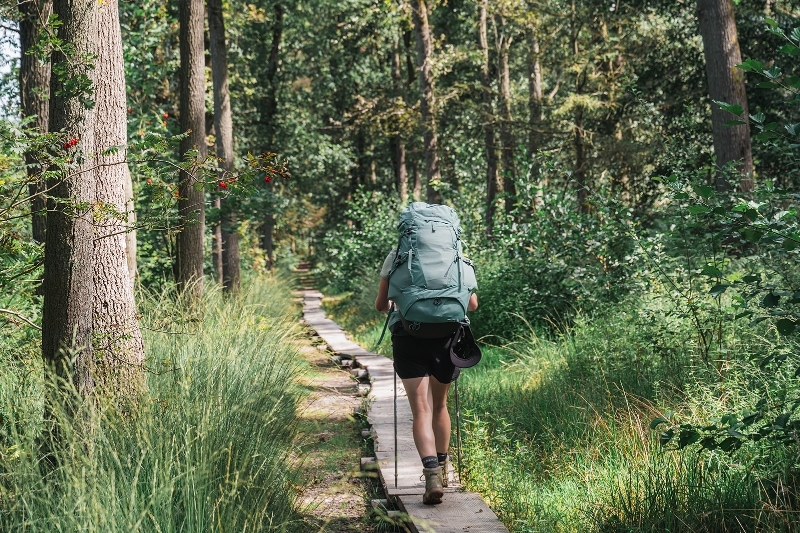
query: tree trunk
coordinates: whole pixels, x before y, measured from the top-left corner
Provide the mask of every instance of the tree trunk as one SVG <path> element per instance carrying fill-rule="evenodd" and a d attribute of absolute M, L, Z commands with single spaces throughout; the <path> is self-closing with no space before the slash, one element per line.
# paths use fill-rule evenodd
<path fill-rule="evenodd" d="M 586 176 L 585 169 L 586 165 L 583 120 L 584 107 L 578 104 L 575 109 L 575 114 L 573 130 L 573 141 L 575 152 L 575 168 L 573 174 L 576 184 L 578 209 L 580 213 L 588 213 L 589 207 L 587 202 L 588 192 L 586 185 Z M 578 39 L 580 30 L 576 16 L 576 2 L 572 0 L 571 5 L 571 45 L 573 56 L 577 62 L 579 52 Z M 575 96 L 581 95 L 587 79 L 587 74 L 585 68 L 576 74 L 575 87 Z"/>
<path fill-rule="evenodd" d="M 494 126 L 493 97 L 491 87 L 491 81 L 487 32 L 487 14 L 488 0 L 481 0 L 479 11 L 479 43 L 482 54 L 481 73 L 482 94 L 484 118 L 484 140 L 487 164 L 486 185 L 486 211 L 485 215 L 486 233 L 491 237 L 494 227 L 494 219 L 496 211 L 497 181 L 497 159 L 495 151 L 495 139 Z"/>
<path fill-rule="evenodd" d="M 233 172 L 234 166 L 232 114 L 229 89 L 226 39 L 222 5 L 222 0 L 207 0 L 209 19 L 210 51 L 212 62 L 212 72 L 214 91 L 214 113 L 217 156 L 220 160 L 224 171 Z M 238 234 L 235 224 L 235 216 L 231 211 L 230 205 L 225 198 L 220 199 L 221 221 L 220 225 L 222 280 L 223 289 L 228 292 L 238 291 L 240 284 L 239 253 Z"/>
<path fill-rule="evenodd" d="M 411 0 L 411 7 L 417 47 L 417 65 L 419 73 L 420 99 L 420 106 L 423 135 L 427 184 L 427 202 L 435 204 L 441 203 L 441 196 L 437 188 L 441 181 L 438 153 L 438 144 L 436 130 L 436 105 L 431 66 L 432 41 L 428 19 L 426 0 Z"/>
<path fill-rule="evenodd" d="M 743 116 L 748 117 L 748 110 L 743 71 L 734 67 L 742 62 L 732 0 L 697 0 L 699 25 L 702 37 L 710 99 L 731 104 L 739 104 L 744 110 Z M 753 163 L 749 128 L 747 124 L 728 127 L 722 126 L 732 118 L 731 114 L 712 104 L 712 125 L 714 149 L 719 169 L 731 162 L 739 162 L 737 169 L 740 190 L 749 191 L 753 189 Z M 717 190 L 724 190 L 728 187 L 723 173 L 719 172 L 717 178 Z"/>
<path fill-rule="evenodd" d="M 528 157 L 533 164 L 533 174 L 538 175 L 541 167 L 535 163 L 536 156 L 541 147 L 541 138 L 538 131 L 543 120 L 543 97 L 542 78 L 540 62 L 540 49 L 538 37 L 534 30 L 528 31 L 529 50 L 528 67 L 529 111 Z M 546 186 L 546 178 L 540 174 L 537 178 L 537 188 L 533 206 L 537 209 L 542 208 L 544 190 Z"/>
<path fill-rule="evenodd" d="M 19 78 L 22 111 L 24 117 L 36 117 L 31 125 L 42 134 L 48 132 L 49 108 L 50 62 L 42 64 L 37 57 L 28 53 L 36 43 L 43 26 L 42 22 L 48 20 L 52 10 L 52 0 L 31 0 L 18 3 L 20 18 L 19 28 L 20 32 L 21 56 Z M 29 192 L 31 197 L 32 233 L 33 239 L 42 244 L 45 240 L 46 215 L 45 210 L 45 199 L 41 192 L 45 189 L 39 174 L 43 169 L 38 166 L 39 160 L 34 153 L 25 153 L 25 159 L 28 166 Z"/>
<path fill-rule="evenodd" d="M 421 180 L 421 174 L 418 163 L 415 160 L 412 166 L 413 166 L 414 182 L 413 195 L 414 201 L 421 201 L 421 191 L 422 187 Z"/>
<path fill-rule="evenodd" d="M 401 203 L 405 203 L 408 198 L 408 181 L 406 163 L 405 143 L 399 130 L 393 140 L 395 155 L 394 159 L 395 167 L 395 176 L 396 186 Z M 405 92 L 404 90 L 401 72 L 400 44 L 398 39 L 393 43 L 392 58 L 392 78 L 394 87 L 395 97 L 403 101 Z"/>
<path fill-rule="evenodd" d="M 265 83 L 268 87 L 266 98 L 261 110 L 261 122 L 266 125 L 265 137 L 267 151 L 273 151 L 276 138 L 276 129 L 274 124 L 277 113 L 277 90 L 280 50 L 283 27 L 283 9 L 280 3 L 274 5 L 274 18 Z M 274 262 L 273 247 L 273 235 L 275 224 L 275 214 L 270 211 L 271 203 L 265 216 L 262 239 L 268 269 L 272 270 Z M 274 194 L 274 183 L 270 180 L 267 184 L 270 194 Z"/>
<path fill-rule="evenodd" d="M 63 132 L 66 139 L 78 139 L 78 144 L 68 150 L 76 166 L 47 181 L 50 192 L 45 237 L 44 280 L 44 295 L 42 325 L 42 360 L 59 375 L 71 379 L 79 392 L 86 396 L 93 392 L 94 361 L 92 343 L 93 238 L 92 213 L 89 208 L 73 212 L 75 207 L 91 205 L 94 200 L 95 180 L 95 162 L 89 157 L 95 150 L 94 126 L 96 112 L 64 90 L 65 80 L 52 76 L 51 81 L 49 119 L 49 132 Z M 54 12 L 62 23 L 57 30 L 57 38 L 74 46 L 74 56 L 67 58 L 59 49 L 52 54 L 52 65 L 65 69 L 72 78 L 79 73 L 85 75 L 94 83 L 95 72 L 79 59 L 97 53 L 96 0 L 54 0 Z"/>
<path fill-rule="evenodd" d="M 223 260 L 222 237 L 221 221 L 213 226 L 212 233 L 212 267 L 214 271 L 214 279 L 221 287 L 223 283 Z M 212 207 L 221 215 L 222 205 L 222 199 L 218 197 L 213 199 Z M 217 120 L 215 116 L 213 120 Z"/>
<path fill-rule="evenodd" d="M 180 128 L 182 132 L 190 131 L 189 135 L 180 142 L 181 157 L 194 148 L 198 149 L 198 160 L 203 161 L 207 155 L 205 115 L 205 70 L 204 47 L 204 8 L 202 0 L 180 0 L 179 6 L 180 76 Z M 178 211 L 183 225 L 177 239 L 178 267 L 178 285 L 183 290 L 190 290 L 196 297 L 203 294 L 203 262 L 205 221 L 204 204 L 204 190 L 197 190 L 197 178 L 186 172 L 180 172 Z"/>
<path fill-rule="evenodd" d="M 509 52 L 512 39 L 504 17 L 500 17 L 500 34 L 497 48 L 498 56 L 498 67 L 500 95 L 500 105 L 502 116 L 502 120 L 500 124 L 500 137 L 502 148 L 502 180 L 505 197 L 505 213 L 510 215 L 516 202 L 516 197 L 514 149 L 514 140 L 512 130 L 509 60 Z"/>
<path fill-rule="evenodd" d="M 95 95 L 96 111 L 94 152 L 96 156 L 95 202 L 102 207 L 111 207 L 119 213 L 119 217 L 107 216 L 96 222 L 94 242 L 93 315 L 94 356 L 97 366 L 96 376 L 98 389 L 121 399 L 134 399 L 145 384 L 142 363 L 144 359 L 144 347 L 138 323 L 133 288 L 130 282 L 126 248 L 126 236 L 128 224 L 126 185 L 131 178 L 124 149 L 107 155 L 101 155 L 112 146 L 127 146 L 126 89 L 121 31 L 117 1 L 104 4 L 97 14 L 98 42 L 104 44 L 97 49 Z"/>

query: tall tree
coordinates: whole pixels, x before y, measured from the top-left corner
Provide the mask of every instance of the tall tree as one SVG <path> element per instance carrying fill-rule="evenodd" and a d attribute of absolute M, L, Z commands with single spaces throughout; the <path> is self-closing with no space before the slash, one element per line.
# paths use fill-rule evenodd
<path fill-rule="evenodd" d="M 486 153 L 487 166 L 486 183 L 486 205 L 485 222 L 488 235 L 493 235 L 494 219 L 496 208 L 497 184 L 497 159 L 495 149 L 493 98 L 491 87 L 491 81 L 487 32 L 487 16 L 488 0 L 481 0 L 479 7 L 479 44 L 482 54 L 481 73 L 482 96 L 484 119 L 484 145 Z"/>
<path fill-rule="evenodd" d="M 438 145 L 436 129 L 436 103 L 432 70 L 432 38 L 429 24 L 426 0 L 411 0 L 410 4 L 412 12 L 417 48 L 417 69 L 419 73 L 420 103 L 427 183 L 427 202 L 432 203 L 441 203 L 441 195 L 436 187 L 441 181 L 441 175 L 439 166 Z"/>
<path fill-rule="evenodd" d="M 228 77 L 227 47 L 222 6 L 222 0 L 208 0 L 209 30 L 214 96 L 214 116 L 216 139 L 216 152 L 223 170 L 230 172 L 234 171 L 233 135 L 232 116 Z M 222 255 L 221 259 L 223 288 L 227 291 L 238 291 L 240 284 L 239 251 L 238 235 L 235 216 L 231 211 L 230 203 L 221 197 L 220 202 L 221 224 L 221 241 Z"/>
<path fill-rule="evenodd" d="M 531 29 L 527 32 L 529 53 L 528 62 L 528 97 L 529 119 L 528 152 L 529 161 L 535 162 L 535 157 L 541 146 L 539 129 L 543 120 L 543 94 L 539 39 L 535 29 Z M 546 184 L 543 178 L 538 180 L 535 201 L 535 208 L 540 208 L 543 202 L 543 195 Z M 534 165 L 534 175 L 538 170 L 538 165 Z"/>
<path fill-rule="evenodd" d="M 408 180 L 406 162 L 406 152 L 405 143 L 399 127 L 393 139 L 394 149 L 395 179 L 398 194 L 402 203 L 406 202 L 408 198 Z M 399 40 L 395 40 L 393 44 L 392 53 L 392 75 L 394 94 L 401 104 L 404 105 L 404 89 L 401 71 L 400 44 Z"/>
<path fill-rule="evenodd" d="M 266 93 L 260 104 L 260 121 L 265 128 L 266 147 L 268 151 L 273 149 L 276 137 L 275 119 L 277 114 L 277 90 L 280 49 L 283 33 L 283 8 L 280 3 L 276 3 L 273 9 L 274 19 L 271 34 L 271 40 L 265 75 Z M 268 268 L 272 269 L 274 260 L 273 247 L 273 236 L 275 225 L 275 216 L 270 205 L 267 210 L 263 226 L 262 243 L 265 252 Z M 274 190 L 274 182 L 270 180 L 267 184 L 270 191 Z"/>
<path fill-rule="evenodd" d="M 42 355 L 44 362 L 60 375 L 70 378 L 81 394 L 90 395 L 94 388 L 93 371 L 94 361 L 92 343 L 93 299 L 93 232 L 91 206 L 95 199 L 96 163 L 89 156 L 96 148 L 94 127 L 96 113 L 88 95 L 75 92 L 75 80 L 82 84 L 94 84 L 95 73 L 85 58 L 95 56 L 97 39 L 96 0 L 53 0 L 53 13 L 62 21 L 57 31 L 58 39 L 73 46 L 69 58 L 61 47 L 52 53 L 52 66 L 66 74 L 51 77 L 49 128 L 50 132 L 62 132 L 68 141 L 64 145 L 75 164 L 47 181 L 49 193 L 45 240 L 44 279 L 43 285 L 44 293 L 42 324 Z"/>
<path fill-rule="evenodd" d="M 709 91 L 712 100 L 741 105 L 744 111 L 743 116 L 748 116 L 748 110 L 743 71 L 734 67 L 742 62 L 732 0 L 697 0 L 698 16 L 703 45 Z M 730 120 L 730 114 L 712 104 L 712 127 L 714 148 L 717 164 L 720 168 L 731 162 L 738 162 L 739 188 L 743 191 L 753 190 L 753 161 L 751 149 L 749 126 L 745 124 L 728 127 L 723 125 Z M 721 172 L 717 178 L 717 190 L 723 190 L 728 186 Z"/>
<path fill-rule="evenodd" d="M 113 147 L 124 147 L 127 143 L 126 88 L 118 4 L 114 0 L 105 2 L 97 11 L 97 41 L 104 44 L 97 48 L 95 96 L 96 116 L 94 128 L 96 177 L 94 200 L 99 209 L 110 214 L 99 218 L 95 221 L 93 283 L 93 337 L 95 345 L 96 377 L 97 387 L 104 392 L 127 398 L 133 398 L 144 383 L 142 368 L 144 350 L 128 268 L 126 235 L 129 229 L 127 186 L 131 179 L 125 156 L 125 150 L 108 150 Z"/>
<path fill-rule="evenodd" d="M 179 6 L 180 76 L 180 125 L 181 131 L 190 133 L 180 142 L 180 152 L 183 157 L 192 149 L 198 150 L 198 159 L 203 160 L 207 154 L 205 118 L 205 72 L 204 49 L 204 11 L 203 0 L 180 0 Z M 181 171 L 179 181 L 179 194 L 178 209 L 183 227 L 177 238 L 178 283 L 184 289 L 190 288 L 197 296 L 203 293 L 203 260 L 205 216 L 203 190 L 197 187 L 197 179 L 190 172 Z"/>
<path fill-rule="evenodd" d="M 583 213 L 588 212 L 589 207 L 587 202 L 588 192 L 586 185 L 586 154 L 584 122 L 584 106 L 579 103 L 574 108 L 574 122 L 572 130 L 573 142 L 575 153 L 575 159 L 573 176 L 576 184 L 578 209 Z M 579 40 L 582 24 L 577 17 L 576 1 L 571 1 L 570 37 L 571 52 L 577 62 L 579 57 Z M 576 75 L 574 92 L 579 102 L 588 78 L 587 65 L 579 65 L 576 69 Z"/>
<path fill-rule="evenodd" d="M 20 17 L 20 44 L 21 54 L 19 78 L 22 112 L 25 117 L 35 117 L 33 125 L 39 132 L 48 132 L 49 108 L 50 62 L 43 63 L 31 53 L 52 11 L 52 0 L 29 0 L 18 2 Z M 44 211 L 45 207 L 44 189 L 42 181 L 37 177 L 42 170 L 38 165 L 38 160 L 34 153 L 26 153 L 25 156 L 30 182 L 29 188 L 32 204 L 32 235 L 35 240 L 43 243 L 45 239 L 46 216 Z"/>
<path fill-rule="evenodd" d="M 500 136 L 502 148 L 502 180 L 505 199 L 505 210 L 506 214 L 511 212 L 516 202 L 516 179 L 514 155 L 515 143 L 512 130 L 511 96 L 510 85 L 509 53 L 512 40 L 511 29 L 504 16 L 500 16 L 497 46 L 498 64 L 499 100 L 502 117 L 500 124 Z"/>

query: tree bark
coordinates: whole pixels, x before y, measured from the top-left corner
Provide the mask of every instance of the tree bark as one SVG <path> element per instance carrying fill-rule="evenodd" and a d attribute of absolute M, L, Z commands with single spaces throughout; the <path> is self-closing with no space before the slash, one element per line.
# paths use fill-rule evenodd
<path fill-rule="evenodd" d="M 222 286 L 223 284 L 223 260 L 222 237 L 221 220 L 213 226 L 212 233 L 212 252 L 212 267 L 214 271 L 214 276 L 215 282 Z M 221 216 L 222 204 L 222 199 L 218 197 L 213 199 L 212 207 L 218 211 Z"/>
<path fill-rule="evenodd" d="M 575 152 L 575 169 L 573 175 L 576 184 L 578 209 L 580 213 L 588 213 L 589 208 L 587 200 L 588 192 L 586 185 L 586 168 L 583 118 L 584 108 L 580 105 L 576 105 L 573 131 L 573 141 Z M 579 50 L 578 39 L 580 30 L 576 14 L 576 2 L 572 0 L 571 5 L 571 45 L 573 56 L 578 60 Z M 576 73 L 575 88 L 575 95 L 581 95 L 587 79 L 587 74 L 585 68 Z"/>
<path fill-rule="evenodd" d="M 699 25 L 702 37 L 710 99 L 731 104 L 739 104 L 744 110 L 743 116 L 748 117 L 748 110 L 743 71 L 734 67 L 742 62 L 732 0 L 697 0 Z M 721 169 L 731 162 L 739 162 L 737 169 L 740 190 L 749 191 L 753 189 L 753 163 L 749 128 L 747 124 L 728 127 L 722 126 L 732 118 L 731 114 L 712 104 L 712 123 L 713 141 L 717 165 Z M 725 190 L 728 186 L 723 173 L 719 172 L 717 178 L 717 190 Z"/>
<path fill-rule="evenodd" d="M 431 66 L 432 44 L 431 32 L 428 22 L 427 6 L 425 0 L 411 0 L 411 7 L 417 47 L 417 64 L 419 75 L 421 122 L 422 123 L 427 183 L 427 203 L 438 204 L 442 202 L 441 196 L 437 188 L 441 181 L 441 175 L 439 166 L 438 145 L 436 129 L 436 104 Z"/>
<path fill-rule="evenodd" d="M 98 42 L 104 44 L 97 49 L 95 94 L 96 114 L 94 138 L 97 170 L 94 199 L 99 209 L 110 209 L 118 213 L 96 220 L 94 244 L 93 312 L 94 358 L 97 364 L 96 379 L 99 390 L 121 399 L 134 399 L 145 383 L 143 371 L 144 347 L 138 323 L 133 288 L 130 282 L 126 248 L 126 235 L 128 224 L 126 185 L 131 179 L 124 148 L 112 154 L 106 152 L 110 147 L 127 145 L 126 87 L 121 33 L 117 0 L 111 0 L 104 3 L 98 10 Z"/>
<path fill-rule="evenodd" d="M 137 220 L 135 209 L 133 185 L 132 178 L 128 170 L 125 185 L 126 204 L 128 227 L 129 229 L 125 235 L 126 241 L 126 254 L 128 270 L 128 274 L 131 287 L 133 288 L 138 274 L 137 259 L 137 234 L 135 229 Z"/>
<path fill-rule="evenodd" d="M 96 113 L 76 97 L 64 91 L 65 80 L 52 76 L 51 81 L 49 119 L 49 132 L 63 132 L 65 139 L 78 139 L 77 145 L 67 149 L 76 166 L 47 181 L 50 191 L 45 238 L 44 279 L 44 295 L 42 325 L 42 356 L 46 365 L 60 376 L 70 379 L 81 394 L 88 397 L 94 390 L 94 362 L 92 340 L 93 236 L 91 205 L 95 198 L 95 162 L 88 157 L 95 151 L 94 127 Z M 54 0 L 54 12 L 62 23 L 56 33 L 63 43 L 73 43 L 75 55 L 68 58 L 58 49 L 52 56 L 52 65 L 65 67 L 70 76 L 81 73 L 94 83 L 96 73 L 79 58 L 96 54 L 97 33 L 96 0 Z"/>
<path fill-rule="evenodd" d="M 20 18 L 19 26 L 20 32 L 21 56 L 19 78 L 22 113 L 24 117 L 35 117 L 31 125 L 38 131 L 44 133 L 48 132 L 49 108 L 50 62 L 42 64 L 38 58 L 28 53 L 36 43 L 43 28 L 43 21 L 47 21 L 52 11 L 52 0 L 31 0 L 18 3 Z M 39 160 L 34 153 L 28 152 L 25 156 L 29 182 L 29 193 L 31 197 L 32 233 L 33 239 L 42 244 L 45 240 L 45 230 L 46 222 L 44 190 L 43 183 L 39 175 L 43 170 L 39 165 Z"/>
<path fill-rule="evenodd" d="M 276 3 L 273 10 L 274 18 L 266 76 L 267 91 L 266 98 L 261 110 L 261 120 L 266 126 L 265 134 L 267 151 L 271 151 L 274 147 L 276 136 L 275 120 L 277 113 L 277 90 L 280 50 L 283 28 L 283 9 L 281 4 Z M 275 225 L 275 214 L 269 210 L 265 215 L 263 227 L 262 241 L 266 257 L 267 269 L 272 270 L 274 262 L 273 234 Z M 274 194 L 274 183 L 270 180 L 267 184 L 270 194 Z"/>
<path fill-rule="evenodd" d="M 202 0 L 180 0 L 179 6 L 180 76 L 180 129 L 184 132 L 189 131 L 189 135 L 180 142 L 180 152 L 183 158 L 190 150 L 196 148 L 198 152 L 198 160 L 203 161 L 207 155 L 205 115 L 205 71 L 204 48 L 204 8 Z M 204 191 L 199 188 L 198 180 L 188 172 L 181 171 L 179 181 L 179 194 L 178 209 L 183 227 L 177 237 L 178 267 L 178 283 L 181 290 L 188 290 L 196 296 L 203 295 L 203 262 L 205 221 L 204 202 Z"/>
<path fill-rule="evenodd" d="M 487 32 L 487 16 L 488 0 L 481 0 L 479 11 L 479 45 L 482 53 L 481 74 L 482 94 L 484 118 L 484 142 L 487 162 L 486 185 L 486 206 L 485 221 L 487 235 L 491 236 L 493 233 L 496 208 L 497 184 L 498 179 L 497 170 L 497 158 L 495 150 L 495 144 L 493 98 L 491 87 L 491 81 Z"/>
<path fill-rule="evenodd" d="M 517 200 L 516 195 L 516 179 L 514 155 L 514 141 L 512 129 L 511 97 L 510 90 L 509 52 L 512 38 L 509 34 L 509 29 L 504 17 L 500 17 L 500 30 L 499 41 L 497 45 L 498 59 L 498 68 L 500 95 L 500 107 L 502 115 L 502 120 L 500 124 L 500 137 L 502 148 L 501 160 L 502 164 L 502 181 L 505 199 L 504 203 L 506 215 L 511 213 Z"/>
<path fill-rule="evenodd" d="M 395 176 L 396 186 L 401 203 L 405 203 L 408 198 L 408 182 L 406 162 L 405 143 L 399 129 L 393 140 L 395 155 L 394 159 L 395 167 Z M 398 39 L 393 43 L 392 58 L 392 77 L 395 95 L 402 102 L 404 99 L 404 90 L 401 72 L 400 43 Z"/>
<path fill-rule="evenodd" d="M 528 158 L 531 162 L 535 162 L 536 155 L 541 148 L 541 140 L 538 130 L 543 120 L 543 97 L 542 78 L 540 60 L 540 49 L 538 37 L 534 30 L 529 30 L 528 35 L 529 47 L 528 68 L 529 112 Z M 538 210 L 543 204 L 543 196 L 546 180 L 541 174 L 537 179 L 537 188 L 533 206 Z M 534 164 L 534 174 L 538 174 L 540 169 L 539 164 Z"/>
<path fill-rule="evenodd" d="M 209 20 L 210 51 L 212 63 L 212 73 L 214 92 L 214 114 L 217 156 L 221 161 L 222 170 L 233 173 L 234 165 L 232 113 L 229 89 L 226 39 L 222 5 L 222 0 L 207 0 Z M 220 226 L 222 285 L 224 290 L 228 292 L 238 291 L 240 284 L 238 233 L 235 226 L 236 221 L 229 202 L 224 198 L 220 198 L 221 222 Z"/>

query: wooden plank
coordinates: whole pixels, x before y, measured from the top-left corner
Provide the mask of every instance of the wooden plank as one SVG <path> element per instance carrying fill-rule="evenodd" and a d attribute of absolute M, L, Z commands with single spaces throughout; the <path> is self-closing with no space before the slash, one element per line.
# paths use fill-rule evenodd
<path fill-rule="evenodd" d="M 507 530 L 478 493 L 462 492 L 456 493 L 445 493 L 442 503 L 438 505 L 424 505 L 419 497 L 412 495 L 402 495 L 397 498 L 402 510 L 410 516 L 419 532 L 446 533 L 507 533 Z"/>

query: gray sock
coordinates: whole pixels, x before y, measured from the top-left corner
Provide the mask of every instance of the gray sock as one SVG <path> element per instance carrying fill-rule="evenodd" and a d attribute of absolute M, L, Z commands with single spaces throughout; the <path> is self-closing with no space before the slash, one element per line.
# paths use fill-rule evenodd
<path fill-rule="evenodd" d="M 424 468 L 438 468 L 438 460 L 436 456 L 428 456 L 423 458 L 422 459 L 422 463 Z"/>

